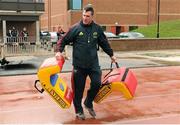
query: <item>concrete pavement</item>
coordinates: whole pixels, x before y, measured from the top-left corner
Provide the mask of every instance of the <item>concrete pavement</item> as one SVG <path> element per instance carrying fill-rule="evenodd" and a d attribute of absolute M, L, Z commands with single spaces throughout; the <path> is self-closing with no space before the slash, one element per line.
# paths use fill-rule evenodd
<path fill-rule="evenodd" d="M 155 51 L 125 51 L 115 52 L 116 57 L 118 58 L 118 62 L 120 66 L 123 66 L 131 68 L 153 67 L 180 65 L 180 50 L 157 50 Z M 0 76 L 13 75 L 32 74 L 36 74 L 37 71 L 44 59 L 54 56 L 54 54 L 55 53 L 51 52 L 47 55 L 31 56 L 7 57 L 9 58 L 7 58 L 11 63 L 3 68 L 0 68 Z M 106 69 L 110 68 L 110 59 L 104 52 L 100 51 L 98 53 L 99 55 L 99 59 L 100 65 L 102 69 Z M 67 72 L 72 70 L 72 61 L 70 57 L 70 60 L 66 60 L 66 62 L 65 64 L 62 72 Z M 71 53 L 72 53 L 71 47 L 68 47 L 68 56 L 71 57 Z"/>

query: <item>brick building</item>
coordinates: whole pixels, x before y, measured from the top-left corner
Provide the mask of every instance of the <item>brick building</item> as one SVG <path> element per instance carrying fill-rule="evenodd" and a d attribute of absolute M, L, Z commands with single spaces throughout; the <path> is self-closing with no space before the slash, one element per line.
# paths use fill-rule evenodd
<path fill-rule="evenodd" d="M 41 17 L 41 30 L 56 31 L 60 25 L 65 31 L 67 31 L 69 27 L 75 23 L 80 20 L 83 6 L 87 4 L 92 4 L 95 10 L 94 20 L 102 26 L 103 26 L 104 30 L 111 31 L 115 33 L 117 33 L 130 30 L 132 28 L 149 25 L 150 24 L 157 23 L 158 11 L 158 1 L 160 1 L 160 21 L 180 19 L 180 0 L 45 0 L 45 12 Z"/>

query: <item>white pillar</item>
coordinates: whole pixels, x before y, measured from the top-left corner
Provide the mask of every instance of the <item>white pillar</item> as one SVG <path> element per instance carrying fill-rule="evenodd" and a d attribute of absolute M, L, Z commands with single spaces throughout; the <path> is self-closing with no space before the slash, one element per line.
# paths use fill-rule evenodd
<path fill-rule="evenodd" d="M 2 21 L 3 27 L 3 38 L 5 44 L 7 42 L 6 35 L 6 20 L 4 20 Z"/>
<path fill-rule="evenodd" d="M 39 21 L 36 21 L 36 44 L 40 45 L 40 30 Z"/>

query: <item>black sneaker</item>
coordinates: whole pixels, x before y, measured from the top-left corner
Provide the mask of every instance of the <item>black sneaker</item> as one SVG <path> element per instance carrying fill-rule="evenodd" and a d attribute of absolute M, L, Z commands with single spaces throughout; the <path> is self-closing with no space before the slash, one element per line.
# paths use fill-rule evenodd
<path fill-rule="evenodd" d="M 80 119 L 81 120 L 85 120 L 85 116 L 84 113 L 80 112 L 78 113 L 76 113 L 76 118 Z"/>
<path fill-rule="evenodd" d="M 95 118 L 96 114 L 93 108 L 88 108 L 85 104 L 85 107 L 88 111 L 90 115 L 94 118 Z"/>

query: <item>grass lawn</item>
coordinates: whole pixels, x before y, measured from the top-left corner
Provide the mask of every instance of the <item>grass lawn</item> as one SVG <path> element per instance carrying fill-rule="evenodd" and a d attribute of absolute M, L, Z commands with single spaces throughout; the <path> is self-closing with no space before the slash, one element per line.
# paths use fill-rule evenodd
<path fill-rule="evenodd" d="M 160 33 L 160 38 L 167 38 L 171 37 L 172 38 L 178 38 L 176 37 L 180 38 L 180 20 L 176 20 L 172 21 L 160 22 L 160 31 L 159 29 Z M 156 38 L 157 32 L 157 24 L 153 24 L 155 25 L 150 25 L 145 27 L 141 27 L 135 30 L 132 31 L 134 31 L 139 32 L 145 35 L 146 38 Z"/>

